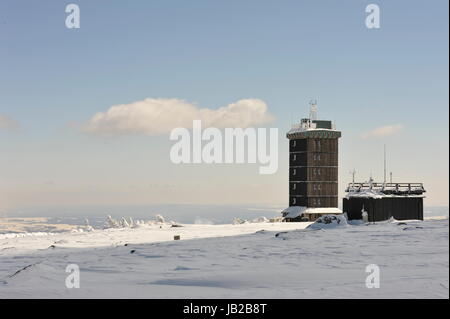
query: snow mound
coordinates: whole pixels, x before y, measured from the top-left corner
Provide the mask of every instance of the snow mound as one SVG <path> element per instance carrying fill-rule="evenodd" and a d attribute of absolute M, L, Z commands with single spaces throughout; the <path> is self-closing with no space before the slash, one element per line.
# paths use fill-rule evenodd
<path fill-rule="evenodd" d="M 233 225 L 245 224 L 258 223 L 269 223 L 270 221 L 270 220 L 263 216 L 261 217 L 259 217 L 252 220 L 248 220 L 235 217 L 233 220 Z"/>
<path fill-rule="evenodd" d="M 44 236 L 54 235 L 58 233 L 40 232 L 26 232 L 24 233 L 12 233 L 0 234 L 0 240 L 5 239 L 9 239 L 26 237 L 35 236 L 35 237 Z"/>
<path fill-rule="evenodd" d="M 347 227 L 348 225 L 346 217 L 343 215 L 324 215 L 320 217 L 313 223 L 305 228 L 310 229 L 329 229 L 341 227 Z"/>

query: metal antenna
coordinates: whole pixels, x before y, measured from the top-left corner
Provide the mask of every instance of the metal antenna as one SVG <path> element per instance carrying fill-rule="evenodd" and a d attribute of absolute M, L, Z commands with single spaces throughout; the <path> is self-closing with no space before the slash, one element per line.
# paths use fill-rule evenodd
<path fill-rule="evenodd" d="M 352 183 L 354 186 L 355 181 L 355 177 L 356 171 L 354 168 L 353 171 L 350 171 L 350 174 L 352 174 Z"/>
<path fill-rule="evenodd" d="M 309 117 L 311 121 L 316 120 L 317 120 L 317 100 L 315 101 L 311 100 L 310 103 L 310 115 Z"/>
<path fill-rule="evenodd" d="M 384 144 L 384 182 L 385 184 L 387 180 L 386 175 L 386 144 Z"/>

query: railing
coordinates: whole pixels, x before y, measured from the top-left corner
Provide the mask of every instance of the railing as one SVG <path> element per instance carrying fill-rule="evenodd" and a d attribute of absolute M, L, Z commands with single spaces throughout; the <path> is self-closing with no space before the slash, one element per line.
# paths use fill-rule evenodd
<path fill-rule="evenodd" d="M 363 183 L 349 183 L 346 192 L 362 192 L 371 190 L 374 191 L 379 192 L 383 194 L 394 194 L 398 195 L 409 194 L 413 194 L 418 195 L 422 194 L 427 191 L 423 188 L 423 183 L 376 183 L 374 182 L 370 183 L 367 182 Z"/>

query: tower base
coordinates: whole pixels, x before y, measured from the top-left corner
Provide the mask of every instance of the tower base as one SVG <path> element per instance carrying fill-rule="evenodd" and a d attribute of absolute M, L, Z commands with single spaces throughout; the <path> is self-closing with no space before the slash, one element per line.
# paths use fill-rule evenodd
<path fill-rule="evenodd" d="M 314 221 L 318 218 L 324 215 L 342 214 L 342 210 L 336 207 L 314 207 L 294 206 L 290 206 L 281 212 L 283 219 L 283 221 L 288 222 Z"/>

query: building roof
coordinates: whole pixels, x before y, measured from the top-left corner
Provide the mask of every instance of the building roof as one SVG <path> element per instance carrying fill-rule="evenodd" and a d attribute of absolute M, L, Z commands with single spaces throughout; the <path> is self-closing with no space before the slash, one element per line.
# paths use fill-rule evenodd
<path fill-rule="evenodd" d="M 369 198 L 373 198 L 377 199 L 389 197 L 424 197 L 425 190 L 422 183 L 378 183 L 370 181 L 367 183 L 350 183 L 346 190 L 347 193 L 346 198 L 357 197 Z"/>
<path fill-rule="evenodd" d="M 302 119 L 299 124 L 294 124 L 291 129 L 287 133 L 287 138 L 291 139 L 304 138 L 337 138 L 341 137 L 341 132 L 335 129 L 332 121 L 324 120 L 318 120 Z"/>

